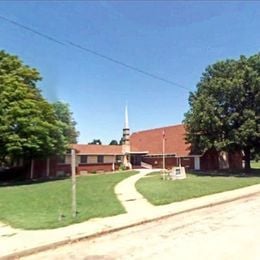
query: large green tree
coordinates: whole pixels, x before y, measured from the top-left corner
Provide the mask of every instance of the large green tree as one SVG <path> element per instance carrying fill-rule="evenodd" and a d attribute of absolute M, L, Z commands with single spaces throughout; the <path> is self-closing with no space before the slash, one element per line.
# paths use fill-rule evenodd
<path fill-rule="evenodd" d="M 37 70 L 26 65 L 17 57 L 0 50 L 0 140 L 0 162 L 21 158 L 26 158 L 45 157 L 57 153 L 62 153 L 66 148 L 67 143 L 52 106 L 44 99 L 36 85 L 41 78 Z"/>
<path fill-rule="evenodd" d="M 53 107 L 58 120 L 64 136 L 66 140 L 67 143 L 73 144 L 77 143 L 77 138 L 79 134 L 76 129 L 76 123 L 70 110 L 69 104 L 59 101 L 54 103 L 53 102 Z"/>
<path fill-rule="evenodd" d="M 214 148 L 218 150 L 226 150 L 239 149 L 244 151 L 245 155 L 245 168 L 250 170 L 250 155 L 251 151 L 259 153 L 260 141 L 260 55 L 259 53 L 250 57 L 241 56 L 238 60 L 230 60 L 220 61 L 212 65 L 208 66 L 203 74 L 195 92 L 190 94 L 189 100 L 190 108 L 185 115 L 184 123 L 186 124 L 187 132 L 187 139 L 192 145 L 195 151 L 204 151 L 205 149 Z"/>

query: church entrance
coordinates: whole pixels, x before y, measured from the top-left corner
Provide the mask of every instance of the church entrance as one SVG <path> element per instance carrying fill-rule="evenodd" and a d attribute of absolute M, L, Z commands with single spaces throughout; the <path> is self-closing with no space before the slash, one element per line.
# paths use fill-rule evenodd
<path fill-rule="evenodd" d="M 140 169 L 141 165 L 142 159 L 145 154 L 146 153 L 131 153 L 130 156 L 130 161 L 133 168 L 135 167 L 137 168 L 139 167 Z"/>

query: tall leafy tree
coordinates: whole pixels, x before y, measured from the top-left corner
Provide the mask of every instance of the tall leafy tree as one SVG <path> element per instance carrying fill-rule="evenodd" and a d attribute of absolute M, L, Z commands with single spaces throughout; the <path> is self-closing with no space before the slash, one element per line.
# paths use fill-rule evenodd
<path fill-rule="evenodd" d="M 17 57 L 0 50 L 0 139 L 0 161 L 2 162 L 8 159 L 27 158 L 31 158 L 47 156 L 56 153 L 62 153 L 66 146 L 66 142 L 52 106 L 44 99 L 36 85 L 41 78 L 37 70 L 26 65 Z"/>
<path fill-rule="evenodd" d="M 185 115 L 184 123 L 186 124 L 187 132 L 187 140 L 192 143 L 194 150 L 201 151 L 211 148 L 215 148 L 218 150 L 226 150 L 239 149 L 244 151 L 245 157 L 245 168 L 250 170 L 250 156 L 251 150 L 259 154 L 260 140 L 260 55 L 259 53 L 248 58 L 242 56 L 237 60 L 230 60 L 220 61 L 212 65 L 208 66 L 203 74 L 195 92 L 190 94 L 189 100 L 190 108 Z"/>
<path fill-rule="evenodd" d="M 76 143 L 77 143 L 77 138 L 79 134 L 76 129 L 76 123 L 70 110 L 69 104 L 68 104 L 60 101 L 53 103 L 53 107 L 58 120 L 64 136 L 66 140 L 66 142 L 71 144 Z"/>

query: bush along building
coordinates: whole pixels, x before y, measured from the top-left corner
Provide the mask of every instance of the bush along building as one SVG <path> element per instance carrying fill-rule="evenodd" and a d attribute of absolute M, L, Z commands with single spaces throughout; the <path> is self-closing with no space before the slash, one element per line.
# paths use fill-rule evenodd
<path fill-rule="evenodd" d="M 135 132 L 130 135 L 130 131 L 128 119 L 128 112 L 126 106 L 125 113 L 125 119 L 123 131 L 122 145 L 108 145 L 72 144 L 70 149 L 75 149 L 76 153 L 76 170 L 77 174 L 83 174 L 97 172 L 115 171 L 121 167 L 125 169 L 152 168 L 163 168 L 163 160 L 165 168 L 170 169 L 175 166 L 182 166 L 189 170 L 200 170 L 204 171 L 224 169 L 242 169 L 242 153 L 238 151 L 233 153 L 219 152 L 213 149 L 206 151 L 201 154 L 192 154 L 191 144 L 186 143 L 185 136 L 186 132 L 183 124 L 164 127 Z M 71 156 L 69 152 L 64 157 L 57 159 L 52 158 L 46 161 L 35 161 L 30 170 L 30 178 L 35 178 L 70 175 L 71 169 Z"/>

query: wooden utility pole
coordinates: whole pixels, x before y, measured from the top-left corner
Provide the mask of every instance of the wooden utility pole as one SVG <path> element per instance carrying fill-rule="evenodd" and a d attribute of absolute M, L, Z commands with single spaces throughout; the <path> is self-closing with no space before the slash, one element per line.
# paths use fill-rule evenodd
<path fill-rule="evenodd" d="M 76 216 L 77 209 L 76 208 L 77 204 L 76 206 L 76 156 L 75 151 L 73 148 L 71 151 L 71 172 L 72 188 L 72 217 L 75 218 Z"/>
<path fill-rule="evenodd" d="M 165 132 L 163 129 L 162 138 L 163 138 L 162 143 L 162 153 L 163 167 L 163 178 L 164 180 L 166 176 L 164 175 L 166 175 L 165 170 Z"/>

